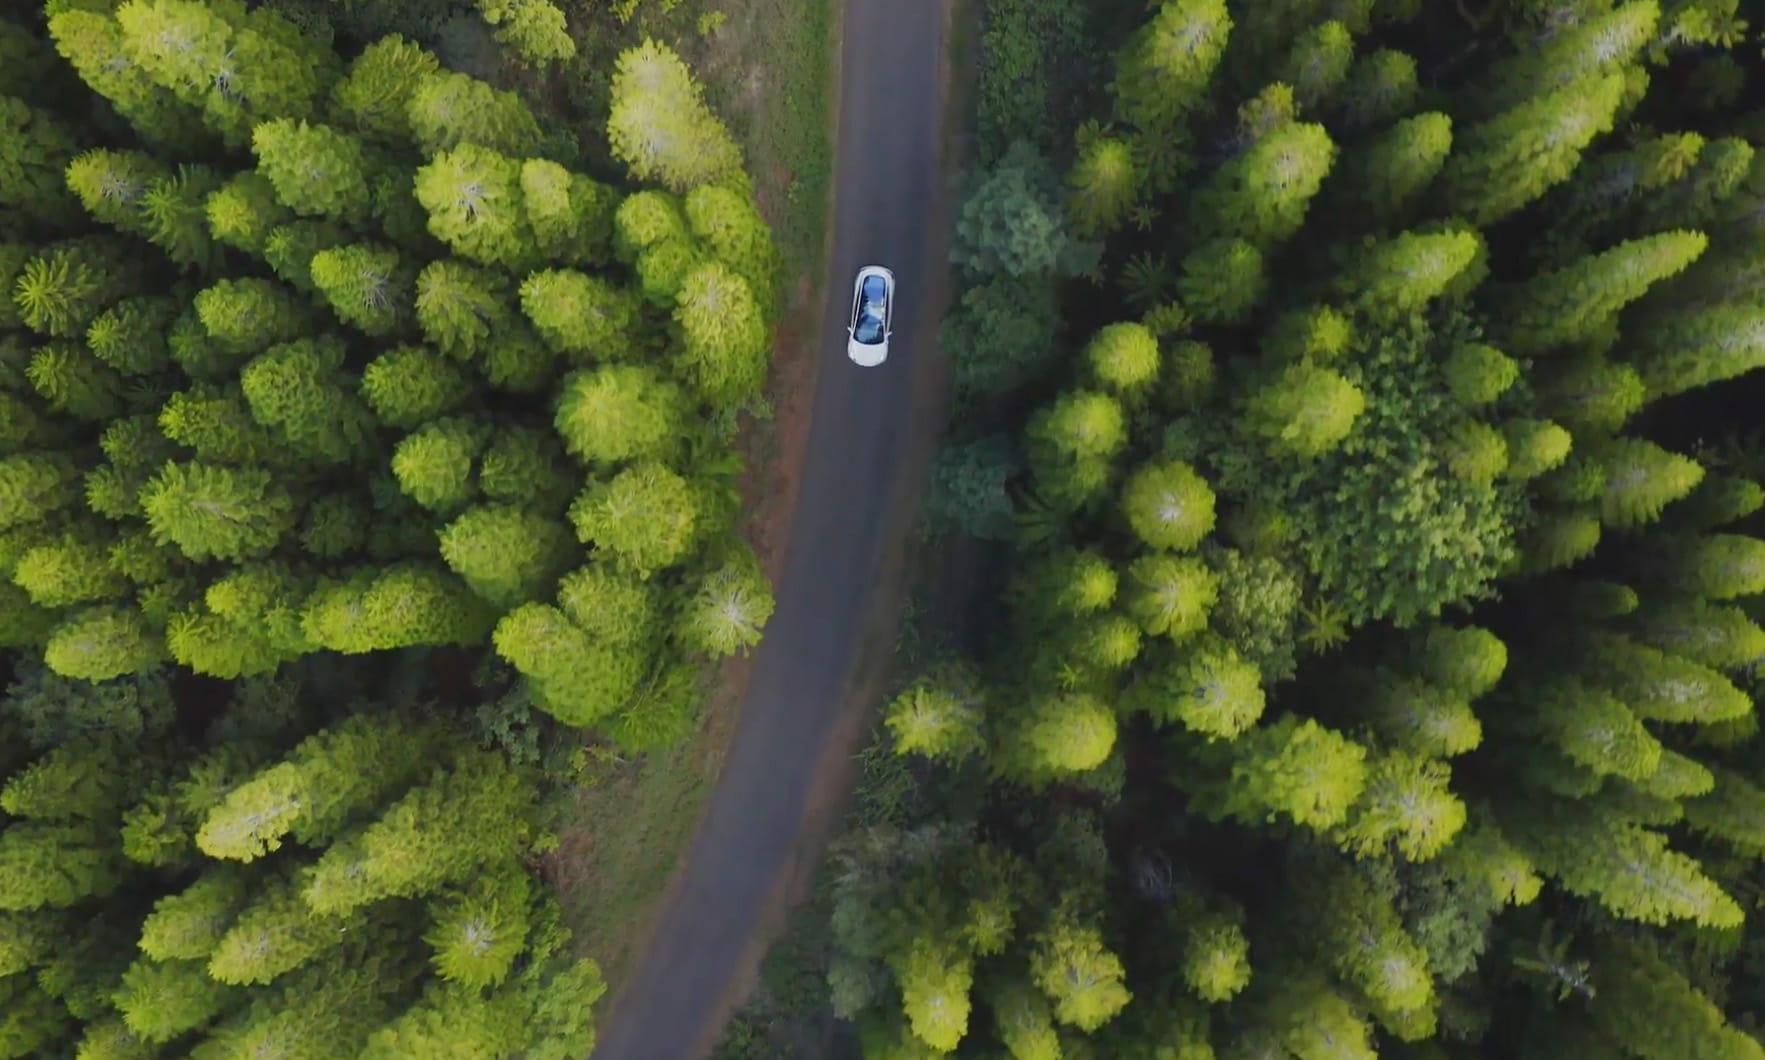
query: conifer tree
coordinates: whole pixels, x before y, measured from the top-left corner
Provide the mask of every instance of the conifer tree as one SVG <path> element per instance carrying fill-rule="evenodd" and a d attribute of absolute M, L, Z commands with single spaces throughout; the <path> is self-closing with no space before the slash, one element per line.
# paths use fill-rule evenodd
<path fill-rule="evenodd" d="M 393 247 L 376 243 L 358 243 L 321 250 L 313 256 L 309 265 L 312 282 L 340 320 L 376 337 L 390 336 L 406 330 L 413 318 L 416 273 Z"/>
<path fill-rule="evenodd" d="M 1623 77 L 1615 73 L 1593 75 L 1541 93 L 1495 116 L 1463 130 L 1440 173 L 1440 192 L 1445 207 L 1481 226 L 1499 220 L 1535 200 L 1570 175 L 1585 148 L 1599 135 L 1610 130 L 1624 90 Z"/>
<path fill-rule="evenodd" d="M 160 961 L 141 957 L 130 965 L 115 996 L 115 1004 L 129 1031 L 145 1042 L 158 1044 L 168 1042 L 208 1024 L 241 998 L 227 983 L 208 977 L 201 962 L 190 960 Z"/>
<path fill-rule="evenodd" d="M 292 527 L 295 506 L 291 495 L 265 470 L 231 468 L 198 462 L 169 463 L 144 486 L 140 501 L 156 541 L 173 545 L 186 557 L 199 561 L 211 558 L 233 560 L 262 555 L 271 550 Z"/>
<path fill-rule="evenodd" d="M 1197 793 L 1198 808 L 1211 818 L 1232 817 L 1249 824 L 1285 817 L 1302 826 L 1325 831 L 1344 824 L 1367 782 L 1366 748 L 1312 720 L 1286 714 L 1271 724 L 1255 727 L 1217 751 L 1208 751 L 1207 778 Z"/>
<path fill-rule="evenodd" d="M 513 93 L 496 89 L 482 81 L 451 70 L 437 68 L 421 76 L 409 94 L 406 111 L 409 127 L 424 155 L 435 156 L 471 144 L 493 152 L 520 158 L 537 152 L 542 137 L 537 121 L 524 102 Z"/>
<path fill-rule="evenodd" d="M 44 661 L 56 674 L 91 681 L 100 681 L 150 670 L 162 662 L 166 656 L 163 641 L 140 610 L 121 606 L 98 606 L 84 609 L 71 615 L 52 630 L 45 645 Z"/>
<path fill-rule="evenodd" d="M 1133 560 L 1125 569 L 1124 607 L 1146 633 L 1180 639 L 1203 629 L 1218 594 L 1217 579 L 1208 567 L 1197 559 L 1152 553 Z"/>
<path fill-rule="evenodd" d="M 770 339 L 765 324 L 766 312 L 754 290 L 735 272 L 715 262 L 697 266 L 683 277 L 676 297 L 673 318 L 681 334 L 680 356 L 685 375 L 709 401 L 736 408 L 758 394 L 765 381 Z"/>
<path fill-rule="evenodd" d="M 1400 120 L 1369 141 L 1344 152 L 1326 189 L 1332 206 L 1354 208 L 1375 224 L 1384 225 L 1407 219 L 1445 164 L 1454 146 L 1454 124 L 1445 113 L 1427 112 Z"/>
<path fill-rule="evenodd" d="M 570 270 L 548 270 L 530 274 L 520 287 L 521 307 L 542 338 L 562 353 L 615 361 L 629 356 L 634 345 L 638 306 L 631 294 L 604 278 Z"/>
<path fill-rule="evenodd" d="M 474 473 L 474 462 L 489 442 L 492 432 L 488 422 L 478 418 L 454 416 L 431 421 L 400 441 L 394 451 L 391 468 L 401 490 L 423 507 L 444 514 L 457 510 L 471 500 L 477 489 Z"/>
<path fill-rule="evenodd" d="M 607 132 L 612 151 L 637 180 L 659 182 L 678 194 L 700 184 L 743 181 L 741 149 L 704 101 L 701 89 L 681 59 L 666 45 L 649 38 L 619 55 L 613 74 Z"/>
<path fill-rule="evenodd" d="M 1096 1030 L 1122 1010 L 1133 996 L 1124 983 L 1125 971 L 1119 958 L 1107 948 L 1099 932 L 1093 927 L 1061 918 L 1050 925 L 1038 938 L 1030 959 L 1030 972 L 1037 985 L 1052 1003 L 1056 1020 L 1087 1032 Z"/>
<path fill-rule="evenodd" d="M 360 929 L 366 921 L 358 911 L 352 916 L 333 917 L 316 913 L 303 901 L 298 877 L 279 877 L 260 889 L 240 912 L 207 959 L 207 974 L 216 982 L 237 985 L 263 985 L 318 958 L 345 942 L 351 929 Z"/>
<path fill-rule="evenodd" d="M 607 550 L 645 576 L 683 561 L 705 528 L 700 525 L 700 502 L 689 481 L 664 465 L 653 461 L 634 462 L 609 479 L 591 481 L 570 507 L 569 516 L 581 541 Z"/>
<path fill-rule="evenodd" d="M 1422 310 L 1468 268 L 1481 249 L 1480 241 L 1474 233 L 1458 229 L 1433 232 L 1405 232 L 1362 248 L 1347 271 L 1336 281 L 1355 306 L 1376 320 L 1394 320 Z"/>
<path fill-rule="evenodd" d="M 307 602 L 303 617 L 303 631 L 318 647 L 347 654 L 353 654 L 421 645 L 468 645 L 481 642 L 494 619 L 464 583 L 440 565 L 411 560 L 378 570 L 365 571 L 321 586 Z"/>
<path fill-rule="evenodd" d="M 1647 292 L 1650 287 L 1677 274 L 1699 258 L 1709 241 L 1701 231 L 1668 231 L 1628 241 L 1603 252 L 1580 259 L 1567 266 L 1535 276 L 1497 297 L 1490 320 L 1500 341 L 1516 355 L 1546 354 L 1561 346 L 1587 342 L 1596 337 L 1618 311 Z"/>
<path fill-rule="evenodd" d="M 465 749 L 385 810 L 377 820 L 333 845 L 319 860 L 300 893 L 307 906 L 320 915 L 341 916 L 382 898 L 421 896 L 468 877 L 513 856 L 526 839 L 525 815 L 530 812 L 531 793 L 501 756 Z"/>
<path fill-rule="evenodd" d="M 1683 1057 L 1708 1057 L 1712 1060 L 1759 1060 L 1765 1053 L 1758 1041 L 1729 1023 L 1720 1008 L 1650 947 L 1616 937 L 1602 938 L 1594 962 L 1588 1011 L 1591 1022 L 1643 1060 L 1666 1060 Z"/>
<path fill-rule="evenodd" d="M 23 821 L 10 823 L 0 834 L 0 911 L 27 912 L 45 908 L 68 908 L 88 900 L 102 898 L 114 892 L 124 880 L 111 829 L 89 822 L 43 822 Z"/>
<path fill-rule="evenodd" d="M 773 612 L 774 600 L 771 586 L 751 550 L 740 549 L 722 564 L 708 572 L 699 582 L 681 620 L 680 640 L 690 649 L 716 656 L 744 653 L 759 643 L 764 629 Z"/>
<path fill-rule="evenodd" d="M 494 642 L 498 654 L 529 679 L 537 694 L 537 704 L 568 725 L 584 726 L 600 721 L 624 705 L 637 688 L 641 676 L 637 657 L 626 649 L 594 641 L 559 609 L 541 604 L 525 604 L 504 616 L 495 627 Z"/>
<path fill-rule="evenodd" d="M 201 876 L 181 892 L 166 895 L 158 900 L 142 925 L 139 943 L 142 953 L 152 960 L 206 960 L 226 934 L 240 910 L 244 909 L 251 895 L 251 880 L 247 875 L 224 866 L 206 868 Z"/>
<path fill-rule="evenodd" d="M 1242 239 L 1263 251 L 1289 238 L 1302 225 L 1310 199 L 1315 195 L 1335 160 L 1336 148 L 1321 124 L 1295 123 L 1275 130 L 1215 172 L 1195 190 L 1191 208 L 1197 240 L 1220 235 Z"/>
<path fill-rule="evenodd" d="M 212 342 L 230 354 L 249 354 L 294 339 L 308 332 L 313 326 L 310 304 L 293 289 L 269 279 L 249 278 L 238 280 L 222 280 L 198 292 L 193 301 L 198 317 Z"/>
<path fill-rule="evenodd" d="M 1246 426 L 1260 436 L 1278 454 L 1301 460 L 1315 459 L 1343 441 L 1366 406 L 1365 396 L 1349 380 L 1329 369 L 1300 363 L 1288 365 L 1248 396 L 1245 408 Z"/>
<path fill-rule="evenodd" d="M 361 395 L 377 420 L 386 426 L 410 430 L 455 411 L 472 398 L 472 378 L 454 361 L 425 346 L 399 346 L 386 351 L 367 364 L 363 371 L 359 387 Z"/>
<path fill-rule="evenodd" d="M 631 459 L 667 457 L 675 448 L 682 434 L 685 399 L 678 386 L 647 366 L 617 364 L 574 373 L 565 380 L 558 402 L 554 425 L 567 450 L 579 459 L 596 464 L 614 464 Z"/>
<path fill-rule="evenodd" d="M 432 961 L 441 979 L 476 989 L 498 985 L 506 979 L 527 941 L 532 884 L 526 870 L 516 862 L 494 867 L 459 890 L 430 902 L 431 926 L 423 938 L 433 949 Z"/>
<path fill-rule="evenodd" d="M 440 63 L 431 52 L 397 34 L 389 34 L 368 45 L 351 63 L 346 74 L 335 83 L 330 96 L 330 115 L 338 124 L 390 148 L 402 148 L 417 142 L 408 112 L 410 99 L 425 78 L 439 71 Z"/>
<path fill-rule="evenodd" d="M 1118 229 L 1141 194 L 1143 179 L 1140 163 L 1134 156 L 1132 146 L 1127 140 L 1117 136 L 1097 135 L 1082 147 L 1067 177 L 1069 189 L 1068 206 L 1076 221 L 1088 235 L 1103 235 Z"/>
<path fill-rule="evenodd" d="M 316 464 L 343 464 L 363 457 L 369 450 L 375 424 L 370 410 L 354 392 L 356 382 L 342 371 L 346 350 L 341 340 L 326 336 L 276 345 L 244 366 L 239 383 L 254 419 L 271 433 L 276 441 L 301 458 Z"/>
<path fill-rule="evenodd" d="M 1195 732 L 1213 738 L 1233 738 L 1250 728 L 1262 715 L 1266 701 L 1257 667 L 1243 658 L 1231 644 L 1218 637 L 1204 635 L 1179 649 L 1158 651 L 1121 700 L 1125 709 L 1145 712 L 1159 725 L 1178 723 Z"/>
<path fill-rule="evenodd" d="M 97 220 L 125 232 L 146 238 L 147 218 L 143 215 L 142 204 L 150 186 L 173 173 L 171 167 L 144 151 L 97 148 L 80 153 L 65 164 L 65 185 L 77 197 L 87 213 Z"/>
<path fill-rule="evenodd" d="M 1716 306 L 1701 310 L 1671 314 L 1635 331 L 1636 366 L 1652 398 L 1665 397 L 1730 379 L 1765 365 L 1765 309 L 1748 306 Z"/>
<path fill-rule="evenodd" d="M 1112 86 L 1118 114 L 1126 121 L 1157 135 L 1168 135 L 1178 129 L 1180 121 L 1202 101 L 1225 48 L 1233 24 L 1224 0 L 1178 0 L 1161 5 L 1124 48 Z"/>
<path fill-rule="evenodd" d="M 123 30 L 108 8 L 62 5 L 48 11 L 48 30 L 58 53 L 68 61 L 86 85 L 109 102 L 146 141 L 159 147 L 180 150 L 198 149 L 209 146 L 199 110 L 179 100 L 125 55 Z"/>
<path fill-rule="evenodd" d="M 577 549 L 567 524 L 516 505 L 488 504 L 470 507 L 443 528 L 439 535 L 441 557 L 478 595 L 502 612 L 541 595 L 569 563 Z"/>
<path fill-rule="evenodd" d="M 1692 459 L 1672 453 L 1649 441 L 1638 438 L 1618 438 L 1602 445 L 1596 457 L 1604 485 L 1599 497 L 1601 521 L 1613 526 L 1633 527 L 1655 521 L 1667 504 L 1688 494 L 1703 478 L 1704 468 Z"/>
<path fill-rule="evenodd" d="M 168 367 L 169 353 L 166 332 L 178 311 L 176 300 L 165 296 L 138 296 L 121 300 L 94 319 L 85 334 L 87 348 L 108 366 L 125 375 L 149 375 Z"/>
<path fill-rule="evenodd" d="M 522 271 L 535 265 L 540 261 L 539 245 L 527 219 L 520 180 L 521 164 L 478 143 L 467 142 L 436 154 L 415 173 L 415 197 L 428 214 L 428 231 L 461 255 L 475 262 Z"/>

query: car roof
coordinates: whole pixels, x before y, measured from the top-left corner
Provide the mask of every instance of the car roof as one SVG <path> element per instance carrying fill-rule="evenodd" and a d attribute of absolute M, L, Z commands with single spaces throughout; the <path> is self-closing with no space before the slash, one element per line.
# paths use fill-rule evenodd
<path fill-rule="evenodd" d="M 885 296 L 888 282 L 880 275 L 871 273 L 863 278 L 861 288 L 863 295 L 868 299 L 879 299 Z"/>

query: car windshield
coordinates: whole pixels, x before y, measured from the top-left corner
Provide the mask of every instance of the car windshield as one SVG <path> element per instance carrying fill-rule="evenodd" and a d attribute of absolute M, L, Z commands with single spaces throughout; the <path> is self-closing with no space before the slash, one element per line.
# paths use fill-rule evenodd
<path fill-rule="evenodd" d="M 860 292 L 860 302 L 857 323 L 853 334 L 858 342 L 868 345 L 876 344 L 882 341 L 886 300 L 886 283 L 880 276 L 869 276 L 863 282 Z"/>

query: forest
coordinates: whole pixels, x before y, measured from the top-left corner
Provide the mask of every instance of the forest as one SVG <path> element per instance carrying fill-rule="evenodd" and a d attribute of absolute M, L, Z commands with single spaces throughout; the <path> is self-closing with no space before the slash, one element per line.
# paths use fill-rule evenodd
<path fill-rule="evenodd" d="M 957 402 L 926 505 L 926 533 L 962 567 L 985 568 L 965 606 L 927 588 L 898 649 L 907 671 L 885 711 L 853 812 L 811 902 L 719 1056 L 780 1057 L 787 1023 L 815 1010 L 854 1024 L 864 1060 L 1758 1060 L 1765 1055 L 1765 768 L 1757 711 L 1765 659 L 1765 444 L 1755 370 L 1765 364 L 1765 161 L 1759 5 L 1727 0 L 1153 0 L 990 0 L 982 10 L 973 161 L 953 238 L 959 293 L 941 328 Z"/>
<path fill-rule="evenodd" d="M 608 69 L 604 108 L 588 131 L 452 64 L 388 25 L 420 25 L 437 6 L 360 0 L 50 0 L 0 11 L 0 787 L 0 1056 L 103 1060 L 584 1059 L 594 1047 L 593 1006 L 607 988 L 534 866 L 557 841 L 547 801 L 564 758 L 590 745 L 634 753 L 671 744 L 695 723 L 707 664 L 755 645 L 772 609 L 771 587 L 738 527 L 739 424 L 762 405 L 781 260 L 736 142 L 678 52 L 654 39 L 625 48 Z M 483 0 L 454 18 L 534 69 L 575 54 L 560 8 L 543 0 Z"/>

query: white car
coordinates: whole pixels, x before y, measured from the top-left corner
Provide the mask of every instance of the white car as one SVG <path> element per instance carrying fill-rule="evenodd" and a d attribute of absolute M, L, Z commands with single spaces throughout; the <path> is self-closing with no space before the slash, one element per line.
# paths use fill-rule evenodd
<path fill-rule="evenodd" d="M 891 270 L 878 264 L 860 268 L 854 283 L 853 304 L 848 329 L 848 357 L 862 367 L 874 367 L 882 364 L 888 356 L 888 343 L 891 332 L 895 279 Z"/>

